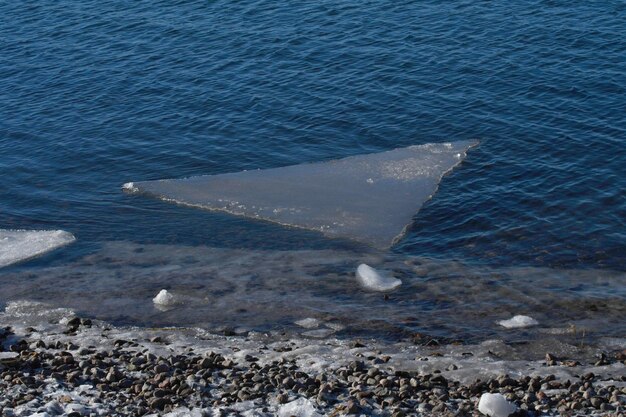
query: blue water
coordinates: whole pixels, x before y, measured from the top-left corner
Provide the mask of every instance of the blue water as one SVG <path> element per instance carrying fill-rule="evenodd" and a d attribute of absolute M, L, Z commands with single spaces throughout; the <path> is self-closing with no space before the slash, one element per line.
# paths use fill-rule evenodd
<path fill-rule="evenodd" d="M 0 228 L 65 229 L 77 235 L 76 244 L 26 266 L 68 262 L 97 250 L 101 243 L 109 240 L 256 249 L 343 248 L 348 245 L 310 233 L 122 194 L 123 182 L 222 173 L 324 160 L 430 142 L 477 139 L 482 142 L 456 171 L 444 180 L 435 197 L 419 212 L 407 236 L 392 250 L 397 254 L 460 261 L 471 265 L 626 270 L 626 4 L 618 1 L 439 2 L 353 1 L 112 1 L 0 2 Z"/>

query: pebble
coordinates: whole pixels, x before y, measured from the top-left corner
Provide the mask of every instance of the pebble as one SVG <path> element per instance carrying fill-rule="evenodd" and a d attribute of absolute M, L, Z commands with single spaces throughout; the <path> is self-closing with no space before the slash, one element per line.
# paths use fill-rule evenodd
<path fill-rule="evenodd" d="M 0 368 L 0 390 L 5 398 L 0 400 L 3 416 L 11 417 L 15 406 L 39 401 L 39 410 L 51 415 L 91 415 L 91 408 L 75 403 L 70 396 L 62 395 L 43 400 L 41 387 L 53 383 L 62 391 L 77 390 L 79 386 L 95 389 L 89 396 L 92 402 L 108 408 L 107 415 L 140 415 L 166 412 L 180 406 L 206 408 L 216 404 L 227 407 L 239 402 L 252 400 L 262 408 L 269 408 L 305 397 L 330 411 L 337 410 L 344 414 L 380 414 L 396 417 L 413 415 L 417 412 L 427 415 L 476 415 L 477 399 L 485 392 L 501 392 L 523 412 L 553 414 L 608 412 L 622 406 L 626 391 L 616 388 L 595 386 L 600 377 L 589 372 L 570 382 L 557 380 L 554 375 L 515 378 L 505 375 L 467 385 L 463 385 L 443 376 L 439 369 L 426 373 L 398 370 L 388 367 L 389 356 L 376 351 L 372 359 L 353 361 L 339 368 L 307 373 L 302 371 L 293 360 L 282 359 L 268 364 L 262 353 L 242 355 L 243 361 L 213 353 L 203 355 L 180 349 L 168 356 L 160 357 L 142 350 L 142 346 L 132 341 L 121 339 L 113 341 L 114 348 L 109 351 L 57 341 L 44 344 L 39 339 L 13 343 L 15 354 L 0 355 L 19 359 L 10 367 Z M 73 320 L 71 325 L 86 326 L 84 319 Z M 448 364 L 446 371 L 458 370 L 457 364 Z M 554 355 L 548 354 L 545 361 L 560 361 Z M 609 362 L 616 355 L 600 358 Z M 382 368 L 374 366 L 377 358 Z M 37 359 L 36 367 L 29 361 Z"/>

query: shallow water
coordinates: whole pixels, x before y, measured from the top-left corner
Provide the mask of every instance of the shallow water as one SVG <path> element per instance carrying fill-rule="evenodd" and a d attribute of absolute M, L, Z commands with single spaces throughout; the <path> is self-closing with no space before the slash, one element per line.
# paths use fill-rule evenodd
<path fill-rule="evenodd" d="M 422 208 L 405 238 L 391 249 L 395 264 L 417 256 L 440 266 L 437 273 L 398 272 L 408 284 L 385 304 L 376 296 L 339 287 L 355 268 L 354 259 L 320 267 L 317 274 L 327 278 L 318 290 L 311 290 L 301 264 L 284 267 L 293 284 L 285 294 L 266 289 L 267 302 L 282 306 L 276 311 L 254 307 L 249 314 L 234 315 L 232 306 L 214 320 L 193 319 L 199 324 L 283 325 L 293 320 L 286 300 L 305 300 L 320 315 L 370 318 L 398 328 L 422 329 L 448 336 L 494 333 L 493 321 L 512 313 L 534 311 L 541 322 L 556 326 L 583 322 L 608 334 L 624 333 L 623 325 L 611 319 L 623 313 L 626 254 L 626 137 L 626 43 L 626 8 L 623 3 L 478 2 L 309 2 L 248 0 L 239 2 L 69 2 L 5 3 L 0 5 L 0 229 L 64 229 L 76 235 L 77 243 L 45 257 L 0 271 L 0 299 L 58 297 L 54 300 L 126 323 L 180 323 L 188 311 L 155 312 L 149 300 L 164 283 L 183 292 L 209 294 L 211 283 L 224 291 L 247 275 L 251 289 L 260 276 L 284 273 L 279 267 L 250 261 L 245 271 L 228 269 L 237 259 L 267 250 L 276 263 L 285 262 L 275 251 L 316 250 L 355 253 L 356 260 L 369 256 L 367 248 L 304 231 L 176 206 L 123 194 L 119 188 L 124 182 L 214 174 L 321 161 L 431 142 L 479 139 L 481 143 L 458 169 L 444 180 L 435 197 Z M 125 245 L 167 245 L 170 251 L 221 251 L 230 253 L 221 278 L 203 275 L 183 261 L 180 271 L 154 273 L 161 259 L 136 261 L 127 256 L 116 271 L 105 256 L 113 240 Z M 113 308 L 88 304 L 95 290 L 126 315 L 113 318 Z M 458 307 L 478 312 L 470 324 L 455 322 Z M 255 304 L 253 290 L 231 297 L 231 303 Z M 435 282 L 435 289 L 424 298 L 414 282 Z M 402 315 L 419 318 L 411 325 L 398 324 Z M 368 324 L 361 327 L 383 334 L 394 333 Z M 444 285 L 447 279 L 458 279 L 462 285 Z M 105 294 L 118 287 L 117 300 Z M 498 297 L 486 296 L 497 287 Z"/>
<path fill-rule="evenodd" d="M 548 336 L 582 338 L 588 343 L 600 336 L 626 335 L 626 289 L 622 272 L 595 270 L 574 270 L 525 267 L 511 268 L 473 267 L 456 262 L 398 256 L 390 254 L 328 250 L 255 250 L 173 245 L 142 245 L 126 242 L 109 242 L 99 251 L 67 265 L 33 268 L 4 273 L 3 296 L 7 299 L 32 299 L 123 325 L 200 327 L 214 331 L 232 330 L 283 331 L 291 335 L 350 337 L 381 337 L 388 340 L 411 340 L 417 332 L 443 340 L 481 341 L 486 338 L 498 338 L 510 341 L 529 340 Z M 355 265 L 365 262 L 403 280 L 402 287 L 386 295 L 361 289 L 355 276 Z M 495 322 L 517 314 L 527 314 L 539 321 L 540 326 L 509 331 Z M 168 306 L 154 305 L 152 300 L 161 289 L 167 289 L 177 301 Z M 318 318 L 319 326 L 302 327 L 295 323 L 306 318 Z"/>

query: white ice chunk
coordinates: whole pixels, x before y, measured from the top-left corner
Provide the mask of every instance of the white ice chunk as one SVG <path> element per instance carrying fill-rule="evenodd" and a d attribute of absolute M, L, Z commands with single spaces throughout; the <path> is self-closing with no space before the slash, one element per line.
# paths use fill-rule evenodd
<path fill-rule="evenodd" d="M 122 187 L 123 190 L 129 192 L 136 192 L 138 191 L 133 182 L 130 182 L 123 184 Z"/>
<path fill-rule="evenodd" d="M 496 322 L 500 325 L 506 328 L 523 328 L 538 325 L 538 321 L 529 316 L 521 315 L 517 315 L 507 320 L 503 320 Z"/>
<path fill-rule="evenodd" d="M 172 306 L 176 304 L 177 304 L 177 300 L 175 296 L 171 293 L 166 290 L 167 289 L 162 289 L 153 299 L 153 303 L 160 306 Z"/>
<path fill-rule="evenodd" d="M 377 270 L 365 264 L 360 264 L 357 269 L 356 274 L 357 280 L 361 286 L 368 290 L 381 292 L 394 290 L 402 284 L 402 280 L 380 274 Z"/>
<path fill-rule="evenodd" d="M 311 329 L 318 328 L 320 325 L 320 320 L 313 318 L 307 318 L 296 321 L 295 320 L 295 324 L 299 326 L 307 329 Z"/>
<path fill-rule="evenodd" d="M 507 417 L 516 411 L 517 407 L 513 404 L 506 400 L 504 396 L 498 393 L 494 394 L 484 393 L 479 400 L 478 408 L 481 413 L 491 417 Z"/>
<path fill-rule="evenodd" d="M 224 211 L 236 215 L 319 231 L 330 237 L 350 238 L 386 249 L 402 236 L 421 206 L 434 195 L 443 176 L 461 162 L 469 148 L 476 145 L 477 141 L 461 141 L 450 143 L 434 143 L 401 148 L 379 153 L 353 156 L 342 159 L 262 170 L 256 170 L 188 178 L 126 183 L 122 188 L 129 192 L 139 192 L 171 202 L 212 210 Z"/>
<path fill-rule="evenodd" d="M 316 417 L 320 416 L 313 405 L 308 399 L 304 398 L 300 398 L 285 404 L 280 407 L 278 411 L 278 417 Z"/>
<path fill-rule="evenodd" d="M 0 267 L 6 266 L 11 264 L 32 258 L 73 242 L 76 238 L 70 233 L 59 230 L 48 231 L 8 230 L 4 230 L 0 229 Z"/>

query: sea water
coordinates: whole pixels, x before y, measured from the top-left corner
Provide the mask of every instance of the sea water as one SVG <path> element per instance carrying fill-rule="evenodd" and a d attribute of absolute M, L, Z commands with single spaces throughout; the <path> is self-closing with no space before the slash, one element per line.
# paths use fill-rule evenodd
<path fill-rule="evenodd" d="M 574 327 L 592 329 L 605 336 L 624 335 L 626 252 L 626 119 L 622 113 L 626 105 L 626 7 L 621 3 L 489 2 L 312 2 L 247 0 L 239 2 L 67 2 L 7 3 L 0 5 L 0 230 L 65 230 L 78 240 L 40 258 L 0 269 L 0 302 L 31 298 L 121 324 L 199 326 L 211 329 L 227 326 L 267 330 L 300 328 L 294 322 L 311 317 L 344 329 L 333 334 L 392 337 L 426 331 L 447 338 L 533 337 Z M 410 146 L 479 139 L 479 143 L 417 214 L 401 240 L 384 253 L 309 231 L 173 205 L 120 192 L 121 183 L 220 174 L 320 162 Z M 360 289 L 355 272 L 362 262 L 402 281 L 402 286 L 386 297 Z M 514 334 L 496 323 L 518 315 L 529 315 L 540 324 Z M 157 310 L 151 300 L 163 289 L 188 301 L 173 309 Z"/>

